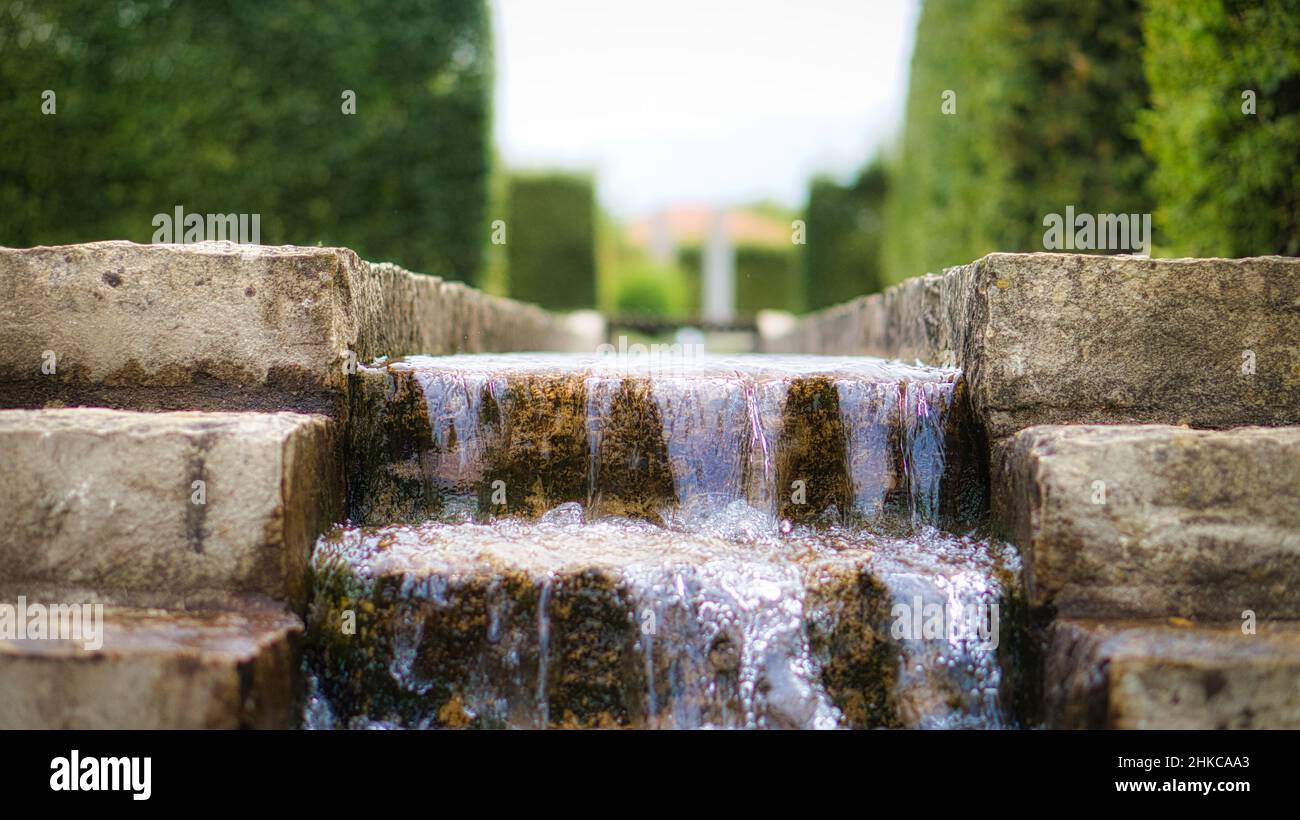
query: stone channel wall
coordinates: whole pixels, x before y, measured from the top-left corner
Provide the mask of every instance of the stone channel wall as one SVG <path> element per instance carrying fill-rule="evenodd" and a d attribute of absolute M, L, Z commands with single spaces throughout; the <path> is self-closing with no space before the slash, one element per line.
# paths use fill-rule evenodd
<path fill-rule="evenodd" d="M 0 250 L 0 548 L 0 600 L 9 605 L 104 606 L 103 646 L 92 651 L 71 642 L 0 638 L 0 728 L 223 728 L 291 726 L 301 717 L 299 665 L 308 556 L 317 535 L 344 517 L 346 432 L 361 364 L 380 356 L 528 350 L 593 351 L 604 341 L 602 323 L 589 315 L 560 315 L 389 265 L 366 263 L 348 249 L 244 246 L 221 242 L 169 246 L 99 241 L 82 245 Z"/>
<path fill-rule="evenodd" d="M 39 407 L 58 402 L 139 409 L 337 409 L 355 365 L 382 356 L 526 350 L 593 351 L 603 340 L 603 326 L 586 315 L 564 316 L 390 265 L 367 263 L 345 248 L 247 246 L 218 241 L 184 245 L 145 245 L 114 241 L 67 246 L 0 250 L 0 373 L 0 407 Z"/>
<path fill-rule="evenodd" d="M 938 275 L 920 276 L 878 293 L 801 318 L 785 333 L 760 339 L 763 351 L 880 356 L 962 367 L 977 412 L 993 440 L 1036 424 L 1091 423 L 1166 423 L 1208 428 L 1300 424 L 1300 259 L 1281 257 L 1238 259 L 1162 259 L 1046 253 L 996 254 Z"/>
<path fill-rule="evenodd" d="M 1043 719 L 1053 726 L 1135 728 L 1300 727 L 1300 692 L 1293 683 L 1300 656 L 1300 504 L 1300 273 L 1300 258 L 1155 259 L 1127 256 L 999 253 L 792 321 L 759 323 L 782 329 L 761 338 L 765 352 L 871 355 L 958 366 L 989 450 L 992 524 L 1023 551 L 1027 601 L 1051 624 L 1043 635 Z"/>

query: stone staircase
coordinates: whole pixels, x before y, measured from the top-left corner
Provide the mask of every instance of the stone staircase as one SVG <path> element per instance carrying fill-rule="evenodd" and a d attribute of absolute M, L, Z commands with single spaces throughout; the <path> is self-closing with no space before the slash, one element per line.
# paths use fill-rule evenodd
<path fill-rule="evenodd" d="M 593 357 L 604 332 L 589 316 L 562 317 L 333 249 L 108 243 L 0 252 L 0 443 L 0 602 L 104 603 L 104 647 L 92 651 L 60 641 L 0 638 L 0 727 L 539 726 L 925 726 L 1298 727 L 1300 519 L 1300 303 L 1300 259 L 1185 260 L 1003 253 L 802 319 L 764 349 L 843 358 L 711 359 L 664 372 Z M 1002 645 L 990 653 L 962 641 L 900 639 L 898 605 L 1001 606 Z M 522 350 L 576 352 L 567 356 L 483 356 Z M 862 357 L 918 359 L 916 367 Z"/>
<path fill-rule="evenodd" d="M 348 428 L 349 388 L 357 360 L 409 349 L 436 353 L 537 347 L 589 349 L 600 340 L 580 323 L 386 265 L 370 265 L 344 249 L 239 246 L 224 242 L 172 247 L 105 242 L 65 247 L 0 250 L 0 351 L 0 437 L 0 601 L 45 605 L 104 604 L 102 648 L 33 638 L 0 640 L 0 728 L 223 728 L 292 726 L 301 721 L 301 650 L 309 555 L 318 534 L 345 515 L 344 430 Z"/>
<path fill-rule="evenodd" d="M 765 349 L 905 357 L 960 366 L 988 447 L 993 521 L 1022 551 L 1027 602 L 1047 624 L 1041 639 L 1043 718 L 1048 726 L 1087 728 L 1300 728 L 1300 692 L 1294 672 L 1300 655 L 1300 427 L 1300 318 L 1300 260 L 1290 258 L 1156 260 L 1134 257 L 994 254 L 967 266 L 916 280 L 804 319 L 780 337 L 767 339 Z"/>

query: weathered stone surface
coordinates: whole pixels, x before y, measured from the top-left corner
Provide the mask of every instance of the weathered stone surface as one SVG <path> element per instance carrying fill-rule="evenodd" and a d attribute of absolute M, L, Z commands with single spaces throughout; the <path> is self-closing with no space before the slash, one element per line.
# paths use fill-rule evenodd
<path fill-rule="evenodd" d="M 1033 605 L 1050 605 L 1062 614 L 1105 617 L 1131 615 L 1237 618 L 1248 608 L 1262 618 L 1300 618 L 1300 428 L 1244 428 L 1228 431 L 1201 431 L 1154 425 L 1150 426 L 1046 426 L 1027 429 L 995 446 L 991 495 L 995 516 L 1023 551 L 1029 596 Z"/>
<path fill-rule="evenodd" d="M 948 269 L 943 277 L 921 276 L 874 295 L 804 318 L 783 338 L 764 340 L 764 349 L 783 352 L 862 353 L 957 365 L 963 368 L 973 404 L 991 439 L 1031 426 L 1049 423 L 1167 423 L 1211 427 L 1300 424 L 1300 259 L 1281 257 L 1238 259 L 1154 259 L 1126 256 L 994 253 L 966 266 Z"/>
<path fill-rule="evenodd" d="M 1053 625 L 1045 669 L 1046 716 L 1049 726 L 1060 728 L 1161 729 L 1300 729 L 1300 623 L 1260 622 L 1254 635 L 1243 634 L 1240 622 L 1217 625 L 1178 626 L 1161 621 L 1117 622 L 1062 620 Z"/>
<path fill-rule="evenodd" d="M 588 312 L 565 315 L 551 313 L 533 305 L 489 295 L 457 282 L 448 282 L 434 276 L 415 275 L 393 265 L 362 263 L 363 273 L 356 299 L 360 329 L 356 350 L 361 362 L 381 356 L 428 355 L 517 351 L 550 351 L 591 352 L 604 342 L 604 324 Z"/>
<path fill-rule="evenodd" d="M 189 385 L 206 380 L 306 391 L 339 390 L 345 384 L 344 354 L 356 339 L 360 327 L 349 286 L 362 267 L 355 255 L 344 249 L 245 246 L 221 241 L 188 245 L 145 245 L 116 241 L 26 249 L 0 249 L 0 280 L 8 297 L 0 307 L 0 381 L 141 387 Z M 42 370 L 46 350 L 56 356 L 57 373 L 47 376 Z"/>
<path fill-rule="evenodd" d="M 246 606 L 243 612 L 188 612 L 110 607 L 103 609 L 103 645 L 89 650 L 81 640 L 0 640 L 0 729 L 186 729 L 287 728 L 299 723 L 302 692 L 300 670 L 301 622 L 295 616 L 269 609 Z M 28 599 L 27 604 L 55 602 Z M 14 605 L 13 597 L 0 602 Z"/>
<path fill-rule="evenodd" d="M 1300 424 L 1300 258 L 1158 260 L 1133 257 L 1051 254 L 993 254 L 944 276 L 943 301 L 951 348 L 970 385 L 973 405 L 993 438 L 1043 423 L 1168 423 L 1212 427 Z"/>
<path fill-rule="evenodd" d="M 944 335 L 941 301 L 943 277 L 938 275 L 924 275 L 907 280 L 880 293 L 862 297 L 801 318 L 791 327 L 785 324 L 771 326 L 780 329 L 780 335 L 773 335 L 760 325 L 760 344 L 764 352 L 834 355 L 867 355 L 944 364 L 946 349 L 940 346 Z"/>
<path fill-rule="evenodd" d="M 0 562 L 6 583 L 56 583 L 104 590 L 127 589 L 164 591 L 175 597 L 211 591 L 259 593 L 301 604 L 308 551 L 317 533 L 341 517 L 343 487 L 336 450 L 336 423 L 322 416 L 287 413 L 147 413 L 85 408 L 35 411 L 0 410 Z M 204 482 L 205 504 L 195 504 L 196 481 Z"/>
<path fill-rule="evenodd" d="M 525 349 L 593 349 L 601 340 L 589 325 L 429 276 L 417 276 L 390 265 L 370 265 L 345 248 L 261 247 L 213 241 L 188 245 L 144 245 L 117 241 L 26 249 L 0 249 L 0 289 L 7 295 L 0 307 L 0 407 L 38 407 L 55 402 L 156 409 L 323 409 L 346 388 L 349 363 L 384 355 Z M 53 356 L 55 373 L 43 370 Z"/>

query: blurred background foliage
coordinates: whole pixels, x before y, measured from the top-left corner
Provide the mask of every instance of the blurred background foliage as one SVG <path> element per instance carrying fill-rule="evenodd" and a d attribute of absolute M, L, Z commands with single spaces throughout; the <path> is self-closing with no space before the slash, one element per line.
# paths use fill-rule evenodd
<path fill-rule="evenodd" d="M 1300 255 L 1300 0 L 1263 0 L 1259 2 L 1228 2 L 1224 0 L 1184 0 L 1178 3 L 1148 2 L 1144 24 L 1146 77 L 1152 93 L 1149 108 L 1141 113 L 1139 133 L 1155 164 L 1151 187 L 1157 202 L 1161 244 L 1171 255 L 1240 256 L 1267 254 Z M 1256 114 L 1243 115 L 1244 92 L 1253 91 Z"/>
<path fill-rule="evenodd" d="M 888 164 L 889 186 L 879 261 L 884 280 L 859 279 L 866 290 L 973 260 L 991 251 L 1043 251 L 1043 217 L 1072 205 L 1081 213 L 1155 213 L 1153 255 L 1239 256 L 1300 253 L 1300 0 L 1001 0 L 971 4 L 957 0 L 923 0 L 912 61 L 904 128 Z M 941 94 L 956 91 L 957 114 L 942 114 Z M 1245 90 L 1256 92 L 1256 113 L 1243 112 Z M 869 257 L 855 264 L 858 271 L 870 271 L 877 262 Z"/>
<path fill-rule="evenodd" d="M 366 257 L 472 282 L 483 265 L 492 65 L 489 18 L 485 0 L 279 0 L 275 2 L 136 0 L 109 3 L 104 0 L 16 0 L 0 5 L 0 242 L 17 247 L 111 238 L 150 242 L 153 216 L 183 206 L 187 213 L 260 213 L 263 244 L 346 245 Z M 39 104 L 44 88 L 56 91 L 57 116 L 43 116 Z M 356 116 L 342 113 L 344 90 L 356 92 Z"/>
<path fill-rule="evenodd" d="M 508 292 L 510 296 L 558 310 L 593 307 L 596 296 L 596 207 L 593 182 L 588 175 L 558 172 L 518 172 L 510 174 L 507 198 L 508 215 L 506 243 Z"/>
<path fill-rule="evenodd" d="M 17 246 L 119 238 L 149 242 L 156 213 L 260 213 L 263 243 L 347 245 L 367 257 L 465 281 L 557 309 L 598 307 L 609 312 L 684 317 L 699 314 L 704 238 L 699 213 L 676 213 L 696 226 L 676 235 L 668 257 L 646 242 L 646 224 L 621 224 L 599 208 L 592 174 L 503 168 L 491 148 L 492 51 L 487 0 L 287 0 L 275 3 L 163 0 L 0 0 L 0 243 Z M 1154 213 L 1156 255 L 1300 254 L 1300 0 L 922 0 L 902 128 L 892 148 L 871 157 L 849 180 L 813 176 L 801 212 L 762 202 L 733 204 L 737 315 L 764 309 L 813 310 L 996 251 L 1040 251 L 1047 213 Z M 56 90 L 58 116 L 41 114 L 41 93 Z M 355 90 L 357 116 L 343 115 L 341 93 Z M 805 220 L 804 245 L 790 241 L 795 219 Z M 497 219 L 505 225 L 506 244 L 490 242 Z M 1255 113 L 1242 111 L 1246 89 L 1255 92 Z M 956 113 L 943 113 L 944 92 L 953 91 Z"/>
<path fill-rule="evenodd" d="M 1141 213 L 1153 210 L 1144 184 L 1150 168 L 1134 131 L 1136 115 L 1146 102 L 1140 3 L 1133 0 L 1002 0 L 972 4 L 958 0 L 924 0 L 913 54 L 904 127 L 889 173 L 894 181 L 885 211 L 882 246 L 885 283 L 971 261 L 988 252 L 1043 250 L 1043 216 L 1073 205 L 1078 212 Z M 945 114 L 941 108 L 944 91 L 955 93 L 956 114 Z"/>
<path fill-rule="evenodd" d="M 810 180 L 803 211 L 807 236 L 793 267 L 794 288 L 782 288 L 775 273 L 780 263 L 745 264 L 745 248 L 737 248 L 737 304 L 741 316 L 760 308 L 817 309 L 876 291 L 912 276 L 970 262 L 991 251 L 1043 251 L 1043 216 L 1074 206 L 1077 213 L 1155 213 L 1153 255 L 1239 256 L 1300 253 L 1300 0 L 984 0 L 922 0 L 902 129 L 893 148 L 872 158 L 846 183 L 821 175 Z M 690 312 L 698 308 L 700 248 L 688 245 L 679 254 L 691 288 Z M 1244 113 L 1242 92 L 1255 91 L 1256 113 Z M 954 91 L 955 112 L 943 113 L 944 91 Z"/>
<path fill-rule="evenodd" d="M 841 185 L 828 177 L 817 177 L 810 184 L 806 208 L 807 239 L 802 259 L 807 309 L 817 309 L 846 301 L 858 295 L 880 290 L 886 281 L 882 265 L 882 243 L 885 199 L 888 192 L 888 175 L 882 160 L 877 158 L 868 164 L 850 184 Z"/>
<path fill-rule="evenodd" d="M 734 245 L 735 305 L 737 317 L 752 318 L 759 310 L 772 309 L 798 311 L 802 303 L 801 260 L 796 247 L 787 239 L 782 242 L 761 242 L 751 239 L 739 241 Z M 684 269 L 691 294 L 688 315 L 694 315 L 699 310 L 704 251 L 702 244 L 694 243 L 682 246 L 678 253 L 679 266 Z"/>

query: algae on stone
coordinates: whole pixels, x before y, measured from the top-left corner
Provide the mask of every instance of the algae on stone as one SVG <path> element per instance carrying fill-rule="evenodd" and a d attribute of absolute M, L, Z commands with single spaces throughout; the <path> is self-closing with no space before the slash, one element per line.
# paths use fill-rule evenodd
<path fill-rule="evenodd" d="M 589 434 L 592 438 L 590 506 L 592 514 L 661 520 L 661 510 L 674 506 L 677 499 L 661 413 L 651 394 L 651 383 L 646 380 L 623 379 L 615 382 L 588 383 L 589 401 L 598 405 L 589 412 Z"/>
<path fill-rule="evenodd" d="M 362 370 L 353 424 L 358 431 L 352 497 L 353 520 L 361 524 L 416 523 L 431 517 L 539 516 L 563 502 L 584 502 L 591 516 L 629 516 L 662 522 L 741 501 L 797 524 L 864 523 L 904 527 L 952 518 L 954 508 L 978 506 L 985 496 L 965 489 L 971 462 L 964 457 L 966 416 L 953 407 L 955 373 L 873 360 L 827 360 L 799 357 L 753 362 L 704 359 L 694 371 L 667 374 L 603 368 L 597 360 L 576 356 L 413 357 Z M 375 407 L 379 387 L 368 384 L 386 372 L 390 408 Z"/>
<path fill-rule="evenodd" d="M 955 595 L 963 601 L 998 600 L 1001 582 L 965 557 L 982 549 L 965 541 L 865 540 L 859 535 L 800 528 L 787 539 L 775 530 L 752 541 L 678 532 L 630 518 L 583 523 L 581 506 L 570 503 L 536 520 L 502 518 L 489 523 L 341 530 L 319 544 L 315 561 L 316 595 L 308 617 L 308 660 L 343 725 L 389 724 L 424 727 L 879 727 L 913 725 L 1001 725 L 1007 721 L 993 693 L 968 701 L 965 690 L 976 684 L 997 691 L 1003 681 L 994 656 L 971 656 L 958 644 L 904 646 L 891 636 L 892 606 L 919 581 L 930 597 Z M 903 668 L 903 663 L 928 665 L 920 680 Z M 920 548 L 933 555 L 921 563 L 912 554 Z M 350 616 L 356 622 L 350 635 L 342 627 Z"/>
<path fill-rule="evenodd" d="M 500 426 L 487 450 L 482 480 L 479 487 L 480 510 L 487 513 L 538 516 L 561 503 L 586 500 L 588 482 L 587 399 L 585 382 L 579 374 L 560 378 L 524 377 L 510 381 L 501 402 Z"/>
<path fill-rule="evenodd" d="M 794 380 L 789 385 L 783 410 L 781 431 L 776 447 L 776 484 L 779 501 L 779 517 L 798 523 L 815 523 L 829 518 L 836 521 L 842 520 L 850 509 L 851 490 L 846 460 L 847 447 L 838 394 L 832 381 L 826 376 Z"/>

